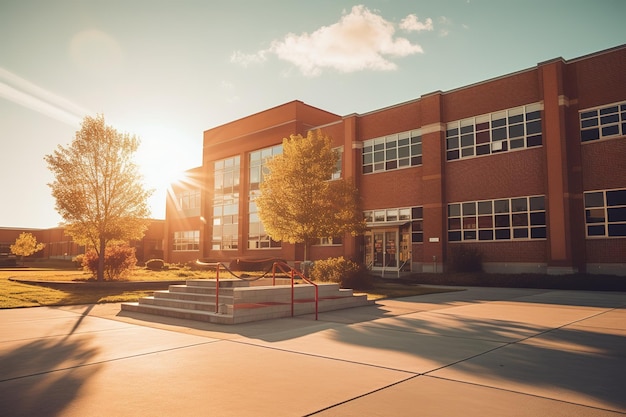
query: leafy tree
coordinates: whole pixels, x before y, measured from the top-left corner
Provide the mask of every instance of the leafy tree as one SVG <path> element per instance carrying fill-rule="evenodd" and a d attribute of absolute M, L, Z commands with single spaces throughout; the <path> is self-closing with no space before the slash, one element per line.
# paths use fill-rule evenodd
<path fill-rule="evenodd" d="M 304 243 L 304 260 L 306 260 L 309 246 L 317 238 L 341 236 L 348 232 L 356 234 L 363 230 L 363 216 L 359 206 L 358 192 L 351 182 L 344 179 L 330 180 L 339 159 L 339 153 L 333 149 L 331 139 L 320 131 L 309 131 L 306 137 L 299 135 L 293 135 L 283 140 L 283 153 L 275 157 L 267 163 L 268 169 L 260 186 L 261 194 L 255 201 L 259 210 L 259 215 L 266 231 L 273 240 L 294 243 Z"/>
<path fill-rule="evenodd" d="M 17 256 L 21 256 L 21 262 L 25 256 L 29 256 L 41 250 L 46 246 L 42 243 L 37 243 L 36 237 L 30 233 L 25 233 L 20 234 L 13 245 L 10 245 L 10 252 Z"/>
<path fill-rule="evenodd" d="M 68 147 L 59 146 L 52 155 L 46 155 L 45 159 L 55 178 L 54 182 L 49 185 L 56 200 L 56 208 L 67 224 L 66 230 L 78 244 L 94 249 L 98 256 L 97 281 L 104 281 L 104 253 L 108 243 L 141 239 L 147 227 L 149 212 L 147 200 L 153 191 L 144 189 L 137 167 L 131 159 L 138 148 L 140 139 L 125 133 L 119 133 L 111 127 L 106 125 L 102 114 L 94 118 L 87 116 L 83 121 L 81 130 L 77 131 L 75 138 Z"/>

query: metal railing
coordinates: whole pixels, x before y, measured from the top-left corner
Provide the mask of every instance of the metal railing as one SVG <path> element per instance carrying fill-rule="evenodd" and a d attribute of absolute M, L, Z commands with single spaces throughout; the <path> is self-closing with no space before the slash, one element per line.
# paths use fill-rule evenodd
<path fill-rule="evenodd" d="M 295 278 L 297 276 L 308 284 L 313 285 L 315 294 L 315 320 L 318 320 L 319 296 L 318 285 L 305 276 L 301 271 L 295 269 L 283 261 L 277 261 L 272 264 L 272 285 L 276 287 L 276 271 L 278 270 L 284 274 L 290 275 L 291 287 L 291 316 L 294 317 L 295 291 Z M 219 286 L 220 272 L 221 268 L 228 272 L 234 277 L 243 281 L 247 280 L 231 271 L 229 267 L 222 262 L 204 262 L 197 259 L 196 264 L 206 267 L 210 267 L 215 268 L 216 272 L 215 299 L 215 313 L 219 314 L 219 294 L 220 284 Z M 261 277 L 265 276 L 268 273 L 264 273 Z"/>

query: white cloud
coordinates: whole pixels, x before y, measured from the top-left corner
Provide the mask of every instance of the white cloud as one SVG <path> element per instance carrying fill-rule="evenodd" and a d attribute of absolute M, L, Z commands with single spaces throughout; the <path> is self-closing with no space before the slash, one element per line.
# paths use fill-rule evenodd
<path fill-rule="evenodd" d="M 344 14 L 338 22 L 328 26 L 324 26 L 311 33 L 294 34 L 289 32 L 283 39 L 273 41 L 268 49 L 261 50 L 254 54 L 245 54 L 237 50 L 231 56 L 231 61 L 245 66 L 266 61 L 269 54 L 274 55 L 280 59 L 292 63 L 306 76 L 316 76 L 326 69 L 332 69 L 346 73 L 369 69 L 381 71 L 395 70 L 397 66 L 390 58 L 403 57 L 423 52 L 421 46 L 401 37 L 395 37 L 395 25 L 362 5 L 352 7 L 349 14 Z M 432 19 L 427 19 L 425 23 L 418 22 L 416 16 L 410 15 L 400 23 L 407 30 L 432 30 Z"/>
<path fill-rule="evenodd" d="M 434 30 L 432 18 L 427 18 L 424 22 L 420 22 L 416 14 L 410 14 L 405 18 L 401 21 L 399 27 L 404 30 L 409 32 L 414 31 L 423 31 L 425 30 L 430 31 Z"/>

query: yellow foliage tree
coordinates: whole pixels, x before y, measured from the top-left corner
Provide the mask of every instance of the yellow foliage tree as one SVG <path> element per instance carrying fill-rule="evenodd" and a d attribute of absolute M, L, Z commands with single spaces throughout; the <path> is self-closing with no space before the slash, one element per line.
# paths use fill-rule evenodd
<path fill-rule="evenodd" d="M 330 180 L 339 160 L 339 153 L 332 148 L 332 139 L 319 131 L 309 131 L 306 137 L 299 135 L 293 135 L 283 140 L 283 153 L 276 156 L 267 163 L 268 170 L 264 174 L 260 187 L 261 194 L 255 201 L 259 210 L 259 216 L 268 235 L 274 240 L 292 243 L 304 243 L 304 260 L 307 260 L 308 247 L 315 239 L 342 236 L 346 233 L 358 234 L 363 230 L 364 224 L 362 212 L 359 207 L 358 191 L 351 182 L 344 179 Z"/>
<path fill-rule="evenodd" d="M 25 256 L 29 256 L 37 252 L 42 250 L 46 245 L 42 243 L 38 243 L 35 236 L 30 233 L 25 232 L 20 234 L 13 245 L 10 245 L 10 250 L 14 255 L 19 256 L 22 262 Z"/>
<path fill-rule="evenodd" d="M 99 257 L 97 280 L 104 281 L 104 256 L 106 244 L 142 238 L 149 222 L 148 217 L 150 213 L 146 202 L 153 190 L 145 190 L 137 167 L 132 158 L 140 143 L 138 137 L 120 133 L 105 124 L 104 117 L 100 115 L 94 118 L 86 116 L 80 130 L 76 132 L 76 137 L 68 147 L 59 146 L 52 155 L 46 155 L 45 159 L 55 178 L 54 182 L 49 184 L 56 202 L 56 208 L 67 224 L 66 232 L 78 243 L 94 249 Z"/>

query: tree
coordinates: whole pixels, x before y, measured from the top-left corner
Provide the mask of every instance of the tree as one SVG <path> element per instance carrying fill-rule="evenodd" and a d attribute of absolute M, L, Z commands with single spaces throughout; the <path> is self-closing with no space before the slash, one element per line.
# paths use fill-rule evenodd
<path fill-rule="evenodd" d="M 332 139 L 319 131 L 309 131 L 305 139 L 300 135 L 292 135 L 288 138 L 283 139 L 283 153 L 275 157 L 267 163 L 268 170 L 264 174 L 260 188 L 261 192 L 255 201 L 259 210 L 259 215 L 266 231 L 273 240 L 294 243 L 304 243 L 304 260 L 307 260 L 308 248 L 314 239 L 341 236 L 348 232 L 356 234 L 364 230 L 363 215 L 359 207 L 358 190 L 346 179 L 330 180 L 339 159 L 339 153 L 332 148 Z"/>
<path fill-rule="evenodd" d="M 21 233 L 13 245 L 10 245 L 10 252 L 17 256 L 21 256 L 21 262 L 25 256 L 29 256 L 37 252 L 42 250 L 46 245 L 42 243 L 37 243 L 36 237 L 30 233 Z"/>
<path fill-rule="evenodd" d="M 102 114 L 94 118 L 87 116 L 84 120 L 72 143 L 67 147 L 58 146 L 54 153 L 44 157 L 56 180 L 49 185 L 56 202 L 56 209 L 67 224 L 66 231 L 77 243 L 94 249 L 98 255 L 97 281 L 104 281 L 104 254 L 108 244 L 133 240 L 142 238 L 148 224 L 149 211 L 147 201 L 153 190 L 145 190 L 137 168 L 132 159 L 140 143 L 138 137 L 120 133 L 106 124 Z"/>

